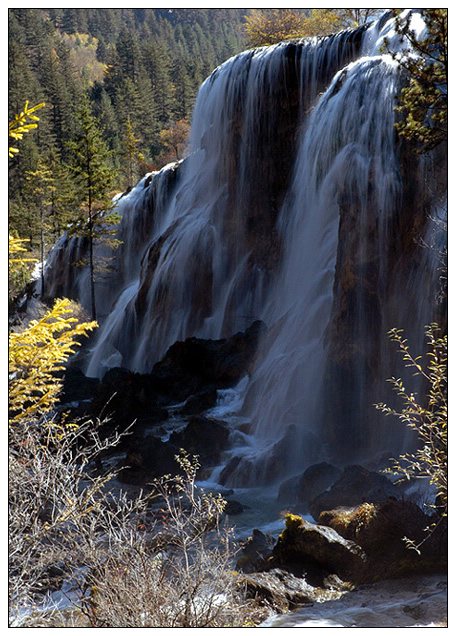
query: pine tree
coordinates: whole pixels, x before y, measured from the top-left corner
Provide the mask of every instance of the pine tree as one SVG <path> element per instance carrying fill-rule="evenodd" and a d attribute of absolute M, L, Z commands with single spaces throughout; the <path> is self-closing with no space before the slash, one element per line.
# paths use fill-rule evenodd
<path fill-rule="evenodd" d="M 425 37 L 418 37 L 411 26 L 412 12 L 408 13 L 405 17 L 398 15 L 396 19 L 396 30 L 410 45 L 406 51 L 394 55 L 405 70 L 409 79 L 407 85 L 403 88 L 397 110 L 402 116 L 397 123 L 396 127 L 400 135 L 414 143 L 418 153 L 428 152 L 448 138 L 448 99 L 447 95 L 448 79 L 448 50 L 447 46 L 448 24 L 447 9 L 423 9 L 422 14 L 426 27 Z"/>
<path fill-rule="evenodd" d="M 145 44 L 144 49 L 144 54 L 145 66 L 147 73 L 150 78 L 157 106 L 157 116 L 158 120 L 162 126 L 166 126 L 172 119 L 175 108 L 175 96 L 174 92 L 175 88 L 171 76 L 171 56 L 166 41 L 159 39 Z"/>
<path fill-rule="evenodd" d="M 96 84 L 92 91 L 91 96 L 95 109 L 96 116 L 101 126 L 104 139 L 109 149 L 112 153 L 114 161 L 120 155 L 121 149 L 121 144 L 119 132 L 119 124 L 120 114 L 114 106 L 112 99 L 102 84 Z"/>
<path fill-rule="evenodd" d="M 116 220 L 114 216 L 109 214 L 111 207 L 109 199 L 114 180 L 115 174 L 110 163 L 110 155 L 102 136 L 99 126 L 91 111 L 89 101 L 86 96 L 82 101 L 78 112 L 79 132 L 75 141 L 70 142 L 68 146 L 72 154 L 72 168 L 77 180 L 80 200 L 80 208 L 85 218 L 81 219 L 76 230 L 78 234 L 86 237 L 88 241 L 89 251 L 88 263 L 90 274 L 91 308 L 92 320 L 96 319 L 95 269 L 94 254 L 94 246 L 96 242 L 109 241 L 112 236 L 112 223 Z"/>
<path fill-rule="evenodd" d="M 44 297 L 45 291 L 44 269 L 45 249 L 46 239 L 49 233 L 50 228 L 49 223 L 49 214 L 52 203 L 53 195 L 56 188 L 56 184 L 51 171 L 41 158 L 35 170 L 27 171 L 26 176 L 29 187 L 29 195 L 27 198 L 28 204 L 34 211 L 39 222 L 40 248 L 40 258 L 41 296 Z"/>
<path fill-rule="evenodd" d="M 142 65 L 142 58 L 139 40 L 136 34 L 124 28 L 119 35 L 116 46 L 119 67 L 117 71 L 123 76 L 130 77 L 133 82 L 137 81 Z"/>
<path fill-rule="evenodd" d="M 136 89 L 136 99 L 130 112 L 132 119 L 135 123 L 135 129 L 141 138 L 143 147 L 148 156 L 152 154 L 156 151 L 159 141 L 159 136 L 160 126 L 158 118 L 158 109 L 157 102 L 154 96 L 154 91 L 151 80 L 143 68 L 139 74 Z"/>
<path fill-rule="evenodd" d="M 190 116 L 195 97 L 195 90 L 186 62 L 184 55 L 182 54 L 173 64 L 172 76 L 175 87 L 176 105 L 174 115 L 176 119 L 180 119 Z"/>
<path fill-rule="evenodd" d="M 135 136 L 133 127 L 130 116 L 128 116 L 123 141 L 123 165 L 122 172 L 126 179 L 126 189 L 131 188 L 137 180 L 140 173 L 140 167 L 144 160 L 144 156 L 140 150 L 140 146 L 141 140 Z"/>
<path fill-rule="evenodd" d="M 78 194 L 76 189 L 72 172 L 68 166 L 62 161 L 61 156 L 56 146 L 51 146 L 47 151 L 45 157 L 46 164 L 50 171 L 55 187 L 51 189 L 51 199 L 49 213 L 49 217 L 50 231 L 55 241 L 69 226 L 75 219 L 75 215 L 78 209 Z"/>

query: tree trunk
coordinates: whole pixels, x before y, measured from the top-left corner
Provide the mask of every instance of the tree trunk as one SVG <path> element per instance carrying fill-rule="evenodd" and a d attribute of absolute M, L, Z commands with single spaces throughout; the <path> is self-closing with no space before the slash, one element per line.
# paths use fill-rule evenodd
<path fill-rule="evenodd" d="M 96 320 L 96 310 L 95 287 L 94 264 L 93 255 L 93 223 L 92 212 L 89 207 L 89 261 L 90 277 L 91 299 L 91 308 L 92 320 Z"/>
<path fill-rule="evenodd" d="M 88 194 L 89 234 L 89 261 L 90 279 L 91 301 L 91 308 L 92 320 L 96 321 L 96 309 L 95 284 L 93 250 L 94 232 L 94 226 L 92 210 L 92 189 L 93 185 L 92 178 L 92 169 L 90 153 L 87 141 L 86 143 L 87 155 L 87 176 Z"/>
<path fill-rule="evenodd" d="M 41 208 L 40 217 L 40 254 L 41 266 L 40 270 L 41 280 L 41 297 L 44 298 L 45 289 L 44 268 L 44 229 L 43 225 L 44 221 L 44 216 L 43 211 Z"/>

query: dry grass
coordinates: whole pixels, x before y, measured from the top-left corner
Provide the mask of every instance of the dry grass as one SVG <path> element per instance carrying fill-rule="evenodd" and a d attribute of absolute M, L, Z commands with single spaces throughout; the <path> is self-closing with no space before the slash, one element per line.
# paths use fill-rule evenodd
<path fill-rule="evenodd" d="M 29 425 L 12 433 L 10 467 L 10 605 L 11 624 L 15 626 L 166 627 L 216 627 L 239 626 L 264 619 L 264 611 L 246 599 L 236 575 L 231 571 L 235 550 L 232 533 L 222 525 L 224 502 L 219 496 L 208 495 L 198 489 L 195 482 L 197 464 L 184 454 L 179 459 L 185 477 L 166 477 L 153 483 L 149 493 L 130 498 L 124 493 L 113 495 L 108 488 L 113 474 L 91 476 L 91 464 L 102 450 L 117 443 L 119 438 L 101 443 L 91 423 L 64 431 L 58 428 Z M 60 588 L 63 581 L 72 581 L 73 591 L 64 612 L 50 603 L 49 591 Z"/>

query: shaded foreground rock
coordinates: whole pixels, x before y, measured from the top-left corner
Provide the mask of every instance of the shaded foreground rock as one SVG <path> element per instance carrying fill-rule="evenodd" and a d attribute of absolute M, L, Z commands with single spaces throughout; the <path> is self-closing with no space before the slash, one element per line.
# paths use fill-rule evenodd
<path fill-rule="evenodd" d="M 170 443 L 176 447 L 185 449 L 188 453 L 198 455 L 200 463 L 205 467 L 211 467 L 218 464 L 220 460 L 221 454 L 228 446 L 229 430 L 224 422 L 215 419 L 199 416 L 191 418 L 183 431 L 173 433 L 170 438 Z"/>
<path fill-rule="evenodd" d="M 177 342 L 170 347 L 163 359 L 154 366 L 151 375 L 158 391 L 171 400 L 182 401 L 208 387 L 225 388 L 238 382 L 251 368 L 259 340 L 265 329 L 265 325 L 260 321 L 255 321 L 246 331 L 237 333 L 229 338 L 217 340 L 207 340 L 195 338 L 189 338 L 182 342 Z"/>
<path fill-rule="evenodd" d="M 98 379 L 85 376 L 80 369 L 69 366 L 64 372 L 62 392 L 60 397 L 60 401 L 62 404 L 85 400 L 92 399 L 96 393 L 99 383 Z"/>
<path fill-rule="evenodd" d="M 335 482 L 329 490 L 318 495 L 310 504 L 309 509 L 314 519 L 318 519 L 321 512 L 343 506 L 352 507 L 366 502 L 371 503 L 379 503 L 385 500 L 389 497 L 398 497 L 398 490 L 390 480 L 385 476 L 367 469 L 361 466 L 353 465 L 345 468 L 339 480 Z"/>
<path fill-rule="evenodd" d="M 178 474 L 182 472 L 175 458 L 179 451 L 178 447 L 153 436 L 150 436 L 143 439 L 137 439 L 132 441 L 130 445 L 130 449 L 125 460 L 122 460 L 121 465 L 125 467 L 119 472 L 119 479 L 124 482 L 129 484 L 142 485 L 152 480 L 165 474 Z"/>
<path fill-rule="evenodd" d="M 197 415 L 207 410 L 215 405 L 217 400 L 217 393 L 216 389 L 211 387 L 202 391 L 195 395 L 188 398 L 185 403 L 180 412 L 184 415 Z"/>
<path fill-rule="evenodd" d="M 307 603 L 312 603 L 318 600 L 320 595 L 320 591 L 307 583 L 304 578 L 298 578 L 286 571 L 276 568 L 266 572 L 255 573 L 240 575 L 239 580 L 240 585 L 245 586 L 248 597 L 266 602 L 278 612 L 285 612 Z"/>
<path fill-rule="evenodd" d="M 433 521 L 413 502 L 389 499 L 377 504 L 366 503 L 353 508 L 340 508 L 322 513 L 317 524 L 310 523 L 297 515 L 287 514 L 285 528 L 271 550 L 272 539 L 256 529 L 244 546 L 236 567 L 245 573 L 242 580 L 247 587 L 249 594 L 271 605 L 279 612 L 289 611 L 299 605 L 338 598 L 344 593 L 360 586 L 388 579 L 397 579 L 416 575 L 445 574 L 447 569 L 447 531 L 446 518 L 440 521 L 431 535 L 426 535 L 423 529 Z M 426 541 L 420 544 L 421 554 L 408 548 L 403 539 L 404 535 L 419 543 L 426 536 Z M 419 609 L 413 609 L 413 618 L 418 618 Z"/>
<path fill-rule="evenodd" d="M 446 572 L 447 566 L 447 526 L 446 519 L 430 518 L 415 503 L 404 500 L 394 500 L 390 499 L 379 504 L 366 503 L 352 509 L 342 508 L 320 514 L 319 522 L 328 525 L 344 537 L 355 542 L 362 547 L 367 556 L 367 564 L 362 579 L 370 581 L 415 574 L 424 574 Z M 413 541 L 419 548 L 419 552 L 408 547 L 404 537 Z M 432 534 L 426 534 L 425 529 L 433 523 L 437 524 Z"/>
<path fill-rule="evenodd" d="M 286 527 L 280 536 L 273 550 L 272 557 L 272 562 L 294 573 L 305 571 L 310 567 L 316 566 L 326 573 L 334 573 L 351 580 L 357 579 L 364 568 L 367 557 L 361 547 L 352 541 L 345 539 L 330 527 L 313 524 L 296 515 L 289 514 L 286 518 Z"/>
<path fill-rule="evenodd" d="M 113 368 L 106 373 L 98 387 L 96 395 L 92 402 L 92 411 L 95 416 L 105 415 L 109 416 L 111 423 L 111 428 L 117 428 L 124 431 L 135 420 L 141 420 L 141 426 L 135 426 L 136 430 L 159 423 L 167 419 L 168 413 L 164 406 L 165 402 L 155 390 L 153 380 L 150 375 L 137 373 L 121 368 Z"/>
<path fill-rule="evenodd" d="M 226 515 L 233 516 L 241 514 L 245 509 L 243 505 L 238 501 L 234 500 L 227 500 L 226 505 L 224 509 L 224 512 Z"/>
<path fill-rule="evenodd" d="M 244 543 L 236 564 L 236 568 L 246 573 L 257 572 L 267 569 L 267 559 L 271 556 L 275 541 L 273 537 L 264 533 L 257 529 L 253 529 L 252 534 Z"/>
<path fill-rule="evenodd" d="M 386 581 L 362 586 L 336 600 L 305 606 L 290 615 L 274 616 L 264 622 L 261 627 L 299 627 L 303 628 L 310 627 L 384 628 L 413 627 L 445 627 L 447 623 L 447 603 L 448 595 L 446 578 L 441 575 L 431 577 L 413 577 Z"/>
<path fill-rule="evenodd" d="M 266 328 L 262 322 L 256 321 L 244 332 L 237 333 L 229 338 L 218 340 L 209 340 L 190 338 L 182 342 L 177 342 L 169 348 L 163 359 L 155 365 L 151 373 L 141 374 L 121 368 L 113 368 L 108 371 L 100 382 L 90 386 L 91 394 L 95 391 L 91 407 L 92 414 L 98 417 L 101 413 L 110 415 L 114 427 L 124 429 L 136 419 L 141 418 L 144 424 L 152 425 L 160 422 L 167 418 L 167 412 L 164 407 L 187 400 L 181 411 L 185 415 L 198 414 L 214 405 L 217 398 L 216 390 L 236 384 L 251 368 L 259 338 Z"/>

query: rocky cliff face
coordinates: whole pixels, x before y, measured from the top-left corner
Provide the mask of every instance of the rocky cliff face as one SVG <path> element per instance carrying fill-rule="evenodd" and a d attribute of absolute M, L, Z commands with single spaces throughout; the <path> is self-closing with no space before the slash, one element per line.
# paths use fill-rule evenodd
<path fill-rule="evenodd" d="M 403 329 L 413 352 L 418 354 L 425 350 L 424 327 L 435 320 L 444 327 L 446 311 L 439 296 L 439 278 L 444 265 L 440 250 L 445 241 L 445 230 L 440 223 L 436 203 L 446 189 L 447 170 L 444 148 L 439 148 L 433 157 L 418 157 L 406 143 L 398 141 L 398 164 L 401 187 L 386 226 L 381 229 L 376 206 L 368 198 L 366 219 L 360 219 L 360 202 L 349 196 L 341 197 L 338 246 L 334 282 L 334 301 L 327 335 L 328 355 L 325 373 L 330 400 L 326 402 L 324 420 L 329 442 L 337 451 L 337 458 L 348 457 L 361 460 L 368 454 L 375 454 L 376 449 L 394 450 L 397 446 L 397 422 L 385 421 L 384 416 L 370 407 L 381 401 L 396 402 L 385 380 L 396 372 L 419 393 L 422 387 L 401 364 L 395 346 L 388 341 L 386 334 L 392 328 Z M 353 455 L 353 448 L 359 449 L 359 455 Z M 340 426 L 340 422 L 350 423 L 345 427 Z"/>

